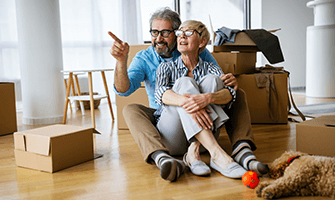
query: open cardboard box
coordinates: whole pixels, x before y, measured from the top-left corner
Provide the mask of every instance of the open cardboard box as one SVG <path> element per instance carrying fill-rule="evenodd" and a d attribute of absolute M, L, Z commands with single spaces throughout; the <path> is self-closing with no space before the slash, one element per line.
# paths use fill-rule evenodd
<path fill-rule="evenodd" d="M 332 156 L 333 158 L 335 155 L 335 150 L 334 146 L 335 142 L 335 115 L 325 115 L 309 120 L 296 124 L 296 150 L 314 155 Z"/>
<path fill-rule="evenodd" d="M 240 32 L 236 34 L 234 43 L 230 43 L 226 42 L 219 46 L 213 46 L 213 50 L 212 54 L 218 63 L 218 64 L 222 69 L 224 73 L 231 73 L 235 75 L 251 73 L 254 73 L 255 69 L 256 61 L 257 51 L 260 51 L 256 45 L 245 32 Z M 214 35 L 213 42 L 216 36 L 217 35 L 213 32 Z"/>
<path fill-rule="evenodd" d="M 240 32 L 236 34 L 236 35 L 234 43 L 227 43 L 229 42 L 224 43 L 220 46 L 213 46 L 213 52 L 229 52 L 233 51 L 248 52 L 255 52 L 260 51 L 257 46 L 250 38 L 245 32 Z M 214 37 L 215 39 L 216 35 L 214 32 Z"/>
<path fill-rule="evenodd" d="M 98 154 L 94 155 L 93 146 L 93 133 L 98 133 L 94 128 L 85 128 L 77 126 L 58 124 L 14 133 L 14 140 L 16 165 L 22 167 L 34 169 L 47 172 L 55 172 L 102 156 Z"/>
<path fill-rule="evenodd" d="M 17 130 L 17 125 L 16 106 L 15 91 L 14 87 L 14 83 L 10 82 L 0 82 L 0 92 L 1 96 L 0 101 L 0 135 L 10 134 L 16 132 Z"/>

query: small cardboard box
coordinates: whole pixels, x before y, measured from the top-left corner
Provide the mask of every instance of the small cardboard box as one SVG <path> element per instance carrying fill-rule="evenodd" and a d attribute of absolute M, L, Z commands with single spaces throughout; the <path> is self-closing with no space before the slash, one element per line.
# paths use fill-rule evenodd
<path fill-rule="evenodd" d="M 335 150 L 334 146 L 335 142 L 335 115 L 325 115 L 309 120 L 296 124 L 296 150 L 299 151 L 315 155 L 330 156 L 335 157 Z"/>
<path fill-rule="evenodd" d="M 8 134 L 13 133 L 17 131 L 17 126 L 16 105 L 14 84 L 15 83 L 5 82 L 0 82 L 0 92 L 1 96 L 0 101 L 0 135 Z"/>
<path fill-rule="evenodd" d="M 245 32 L 240 32 L 236 34 L 236 35 L 234 43 L 224 43 L 220 46 L 214 46 L 213 48 L 213 52 L 229 52 L 233 51 L 248 52 L 255 52 L 260 51 L 257 46 L 250 38 Z M 215 39 L 216 35 L 214 32 L 214 37 Z"/>
<path fill-rule="evenodd" d="M 243 53 L 235 52 L 212 52 L 212 54 L 215 59 L 218 63 L 218 64 L 222 69 L 224 73 L 231 73 L 235 75 L 253 73 L 255 72 L 256 58 L 256 52 Z"/>
<path fill-rule="evenodd" d="M 14 133 L 15 157 L 17 166 L 49 172 L 54 172 L 94 159 L 93 144 L 93 133 L 98 133 L 94 128 L 85 128 L 77 126 L 66 125 L 56 124 L 58 125 L 53 125 Z"/>
<path fill-rule="evenodd" d="M 248 105 L 251 117 L 251 123 L 275 123 L 284 124 L 288 122 L 288 92 L 287 81 L 288 73 L 274 73 L 274 84 L 277 94 L 278 99 L 276 99 L 274 93 L 271 88 L 268 94 L 266 87 L 261 88 L 257 87 L 256 83 L 255 74 L 243 74 L 236 77 L 238 82 L 239 87 L 245 91 L 247 98 Z M 275 110 L 269 110 L 268 100 L 270 96 L 270 108 Z M 271 118 L 270 113 L 274 113 Z"/>

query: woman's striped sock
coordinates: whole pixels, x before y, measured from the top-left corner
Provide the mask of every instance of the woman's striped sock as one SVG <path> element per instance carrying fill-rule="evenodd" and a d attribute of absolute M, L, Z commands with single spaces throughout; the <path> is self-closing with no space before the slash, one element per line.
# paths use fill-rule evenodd
<path fill-rule="evenodd" d="M 254 171 L 260 176 L 261 176 L 267 173 L 269 169 L 267 164 L 260 163 L 256 158 L 251 149 L 250 145 L 246 142 L 242 142 L 233 150 L 232 154 L 232 158 L 241 165 L 247 170 Z"/>

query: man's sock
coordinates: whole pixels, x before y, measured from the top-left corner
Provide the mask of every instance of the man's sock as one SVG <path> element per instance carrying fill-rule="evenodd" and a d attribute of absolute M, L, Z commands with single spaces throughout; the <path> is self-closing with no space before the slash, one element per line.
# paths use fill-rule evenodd
<path fill-rule="evenodd" d="M 235 147 L 232 153 L 232 158 L 241 165 L 247 170 L 255 171 L 259 176 L 261 176 L 267 173 L 269 169 L 267 164 L 260 163 L 256 158 L 251 149 L 250 145 L 246 142 L 241 142 L 240 144 Z"/>
<path fill-rule="evenodd" d="M 172 182 L 177 180 L 179 177 L 184 171 L 185 167 L 183 162 L 176 159 L 167 154 L 166 152 L 162 151 L 155 151 L 151 156 L 151 157 L 155 162 L 157 166 L 160 170 L 160 174 L 163 179 L 168 180 Z"/>

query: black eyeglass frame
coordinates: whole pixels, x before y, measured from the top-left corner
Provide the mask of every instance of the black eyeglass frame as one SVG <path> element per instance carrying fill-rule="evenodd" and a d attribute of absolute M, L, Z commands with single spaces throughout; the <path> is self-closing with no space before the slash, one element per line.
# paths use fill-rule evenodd
<path fill-rule="evenodd" d="M 195 31 L 196 32 L 199 34 L 200 37 L 202 35 L 202 31 L 200 34 L 196 29 L 188 29 L 184 31 L 182 30 L 175 30 L 175 35 L 178 37 L 182 35 L 184 33 L 185 36 L 188 37 L 193 35 Z M 188 35 L 186 35 L 186 32 L 191 32 L 192 30 L 192 34 Z M 178 31 L 182 33 L 179 35 L 177 33 Z"/>
<path fill-rule="evenodd" d="M 150 32 L 152 37 L 156 37 L 155 38 L 159 36 L 159 33 L 162 37 L 167 38 L 168 38 L 171 33 L 175 31 L 176 30 L 170 30 L 164 29 L 160 31 L 159 31 L 155 29 L 150 29 L 150 31 L 148 32 Z M 158 33 L 156 36 L 151 32 L 155 31 L 159 32 Z M 163 35 L 163 32 L 168 32 L 168 35 L 166 36 Z"/>

